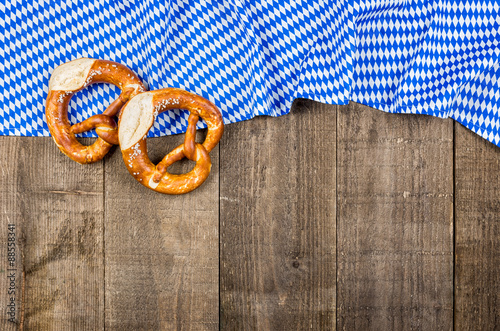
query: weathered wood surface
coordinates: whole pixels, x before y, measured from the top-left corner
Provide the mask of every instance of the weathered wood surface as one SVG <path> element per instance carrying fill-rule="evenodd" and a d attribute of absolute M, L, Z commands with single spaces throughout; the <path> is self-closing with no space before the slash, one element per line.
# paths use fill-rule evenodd
<path fill-rule="evenodd" d="M 1 137 L 0 146 L 3 155 L 1 162 L 2 239 L 7 237 L 6 223 L 15 224 L 18 247 L 21 253 L 17 265 L 17 303 L 18 307 L 16 323 L 12 323 L 5 319 L 7 315 L 2 313 L 0 330 L 13 330 L 21 327 L 27 330 L 89 330 L 102 329 L 104 325 L 103 207 L 103 164 L 83 166 L 72 161 L 61 153 L 55 147 L 51 138 L 35 138 Z M 2 272 L 1 302 L 2 306 L 6 303 L 4 279 L 6 274 Z M 2 255 L 2 270 L 5 270 L 5 260 Z M 2 252 L 6 251 L 6 246 L 2 240 Z"/>
<path fill-rule="evenodd" d="M 221 223 L 221 328 L 225 330 L 303 330 L 307 329 L 326 330 L 335 329 L 335 232 L 336 184 L 335 180 L 336 130 L 335 108 L 313 103 L 297 101 L 292 115 L 275 119 L 261 118 L 235 125 L 228 126 L 221 144 L 221 211 L 220 215 Z"/>
<path fill-rule="evenodd" d="M 5 156 L 0 158 L 0 221 L 0 311 L 2 314 L 0 317 L 0 329 L 9 331 L 13 330 L 17 330 L 21 320 L 21 310 L 23 275 L 23 263 L 21 254 L 22 250 L 20 237 L 23 235 L 19 221 L 21 214 L 18 210 L 20 204 L 17 193 L 18 189 L 18 181 L 19 169 L 16 162 L 12 162 L 18 155 L 21 142 L 21 138 L 4 137 L 0 137 L 0 146 L 1 154 Z"/>
<path fill-rule="evenodd" d="M 500 326 L 500 149 L 449 120 L 423 116 L 385 114 L 360 105 L 330 106 L 299 99 L 290 114 L 279 118 L 260 118 L 228 126 L 219 148 L 211 153 L 213 164 L 211 176 L 201 188 L 187 195 L 174 197 L 157 194 L 142 187 L 127 174 L 118 150 L 101 162 L 83 167 L 61 154 L 49 138 L 0 137 L 0 211 L 0 330 L 153 330 L 306 330 L 413 330 L 495 330 Z M 8 322 L 8 224 L 16 225 L 16 322 Z M 152 159 L 156 159 L 182 141 L 181 135 L 150 140 Z M 192 164 L 188 162 L 171 167 L 176 171 L 187 170 Z"/>
<path fill-rule="evenodd" d="M 456 253 L 455 260 L 455 312 L 456 330 L 500 330 L 500 149 L 471 132 L 460 125 L 456 124 L 456 136 L 455 151 L 456 155 L 455 176 L 456 197 L 455 202 Z"/>
<path fill-rule="evenodd" d="M 453 317 L 453 127 L 451 122 L 424 116 L 410 116 L 381 113 L 364 106 L 352 104 L 341 109 L 338 114 L 338 212 L 337 222 L 338 244 L 338 299 L 337 303 L 338 325 L 339 330 L 452 330 Z"/>
<path fill-rule="evenodd" d="M 159 194 L 144 187 L 128 174 L 120 153 L 116 153 L 105 159 L 105 264 L 106 268 L 105 285 L 105 310 L 106 330 L 218 330 L 219 277 L 218 256 L 219 200 L 218 147 L 211 152 L 212 166 L 211 175 L 200 188 L 186 195 L 174 196 Z M 148 153 L 153 162 L 158 162 L 171 150 L 182 143 L 182 135 L 148 140 Z M 172 172 L 188 171 L 192 163 L 184 162 L 168 168 Z"/>

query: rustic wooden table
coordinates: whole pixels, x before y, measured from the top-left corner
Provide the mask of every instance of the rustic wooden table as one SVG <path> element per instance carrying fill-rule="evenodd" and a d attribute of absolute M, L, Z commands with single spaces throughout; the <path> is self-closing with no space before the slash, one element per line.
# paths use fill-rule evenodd
<path fill-rule="evenodd" d="M 97 164 L 82 166 L 62 155 L 50 138 L 0 137 L 1 222 L 0 227 L 0 330 L 215 330 L 476 330 L 492 330 L 500 327 L 500 150 L 455 122 L 426 116 L 388 114 L 352 103 L 348 106 L 329 106 L 306 100 L 296 100 L 291 114 L 278 118 L 259 118 L 228 126 L 219 147 L 211 153 L 213 165 L 209 179 L 200 189 L 183 196 L 163 196 L 141 186 L 127 173 L 118 150 Z M 156 160 L 182 141 L 182 135 L 149 140 L 152 159 Z M 176 172 L 190 168 L 189 162 L 172 166 Z"/>

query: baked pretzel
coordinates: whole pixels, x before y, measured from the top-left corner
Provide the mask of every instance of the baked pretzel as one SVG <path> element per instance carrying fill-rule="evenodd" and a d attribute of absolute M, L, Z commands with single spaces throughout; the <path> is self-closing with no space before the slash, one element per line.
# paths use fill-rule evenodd
<path fill-rule="evenodd" d="M 49 82 L 49 89 L 46 104 L 46 117 L 50 133 L 60 150 L 70 158 L 82 164 L 95 162 L 103 158 L 113 145 L 118 144 L 117 127 L 114 117 L 129 99 L 145 90 L 144 86 L 138 77 L 127 67 L 118 63 L 104 60 L 85 58 L 81 58 L 63 64 L 57 67 L 53 72 Z M 118 86 L 121 90 L 120 96 L 110 104 L 103 114 L 93 116 L 82 122 L 71 126 L 67 110 L 70 100 L 74 93 L 94 83 L 110 83 Z M 76 139 L 75 135 L 89 130 L 95 128 L 98 138 L 92 145 L 88 146 L 83 145 Z"/>
<path fill-rule="evenodd" d="M 119 141 L 124 161 L 128 170 L 136 180 L 145 186 L 155 191 L 167 194 L 181 194 L 189 192 L 200 186 L 208 177 L 211 167 L 209 152 L 217 145 L 223 133 L 223 122 L 221 114 L 214 104 L 198 95 L 177 88 L 166 88 L 142 93 L 131 99 L 122 109 L 118 129 Z M 184 109 L 190 112 L 184 143 L 180 145 L 168 154 L 156 165 L 151 162 L 147 154 L 146 136 L 152 126 L 157 115 L 162 112 L 171 109 Z M 197 163 L 190 173 L 177 175 L 167 172 L 168 166 L 185 157 Z M 200 144 L 195 142 L 196 126 L 200 116 L 205 121 L 208 127 L 208 131 L 204 143 Z"/>

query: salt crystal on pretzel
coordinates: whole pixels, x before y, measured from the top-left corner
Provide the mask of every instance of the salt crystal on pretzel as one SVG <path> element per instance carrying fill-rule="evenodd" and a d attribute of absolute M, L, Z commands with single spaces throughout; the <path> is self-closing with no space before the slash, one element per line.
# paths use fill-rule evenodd
<path fill-rule="evenodd" d="M 208 177 L 211 167 L 209 152 L 217 145 L 223 133 L 223 120 L 220 112 L 214 104 L 198 95 L 177 88 L 167 88 L 143 93 L 134 97 L 123 107 L 118 127 L 119 142 L 125 164 L 131 175 L 143 185 L 155 191 L 167 194 L 181 194 L 189 192 L 200 186 Z M 147 154 L 146 136 L 153 124 L 157 114 L 171 109 L 184 109 L 189 111 L 188 127 L 184 142 L 168 154 L 156 166 L 151 162 Z M 189 173 L 179 175 L 168 173 L 166 168 L 185 157 L 197 163 Z M 208 131 L 204 142 L 200 144 L 195 142 L 196 126 L 200 116 L 208 125 Z"/>
<path fill-rule="evenodd" d="M 118 144 L 117 127 L 114 117 L 128 100 L 138 94 L 145 91 L 145 87 L 137 76 L 126 66 L 110 61 L 86 58 L 81 58 L 61 65 L 54 69 L 49 82 L 49 89 L 46 104 L 46 117 L 50 133 L 61 151 L 72 159 L 80 163 L 91 163 L 102 159 L 112 146 Z M 73 94 L 94 83 L 110 83 L 119 87 L 123 93 L 109 106 L 103 114 L 95 115 L 84 121 L 72 126 L 68 119 L 68 105 Z M 75 135 L 90 130 L 95 128 L 99 138 L 90 146 L 83 145 L 77 140 Z"/>

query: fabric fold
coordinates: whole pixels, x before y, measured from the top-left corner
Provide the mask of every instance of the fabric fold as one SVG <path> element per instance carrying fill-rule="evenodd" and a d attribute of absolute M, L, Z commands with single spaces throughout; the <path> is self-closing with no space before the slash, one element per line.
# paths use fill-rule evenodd
<path fill-rule="evenodd" d="M 99 58 L 120 62 L 134 70 L 150 89 L 177 87 L 196 93 L 212 101 L 220 108 L 226 124 L 246 120 L 260 115 L 279 116 L 289 113 L 294 98 L 308 98 L 331 104 L 345 104 L 352 100 L 387 112 L 423 114 L 452 118 L 499 146 L 500 109 L 499 70 L 500 42 L 500 7 L 498 1 L 478 0 L 419 0 L 363 1 L 357 0 L 235 1 L 124 1 L 84 1 L 63 3 L 44 1 L 35 3 L 25 0 L 0 2 L 0 68 L 4 74 L 0 81 L 0 135 L 45 136 L 49 134 L 44 116 L 44 107 L 50 75 L 56 66 L 79 57 Z M 119 89 L 113 86 L 97 84 L 77 93 L 70 103 L 69 121 L 75 123 L 103 111 L 117 96 Z M 177 110 L 159 115 L 148 136 L 158 136 L 185 132 L 188 112 Z M 94 136 L 93 131 L 83 136 Z"/>

